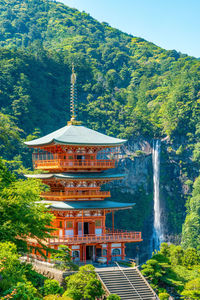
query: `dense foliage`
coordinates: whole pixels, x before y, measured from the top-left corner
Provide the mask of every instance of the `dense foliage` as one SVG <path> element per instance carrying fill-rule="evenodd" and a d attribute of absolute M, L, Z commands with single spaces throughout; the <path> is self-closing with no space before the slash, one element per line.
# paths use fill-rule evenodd
<path fill-rule="evenodd" d="M 13 243 L 9 242 L 0 243 L 0 295 L 1 299 L 29 299 L 31 300 L 42 299 L 42 296 L 39 290 L 44 284 L 45 277 L 39 274 L 33 270 L 31 265 L 25 264 L 19 261 L 19 255 L 17 252 L 17 247 Z"/>
<path fill-rule="evenodd" d="M 193 188 L 192 197 L 188 199 L 187 204 L 187 214 L 184 225 L 183 226 L 182 240 L 182 244 L 184 248 L 192 247 L 197 249 L 200 250 L 200 177 L 198 177 L 194 183 Z"/>
<path fill-rule="evenodd" d="M 40 181 L 34 180 L 17 180 L 16 176 L 8 170 L 0 159 L 0 240 L 14 242 L 17 246 L 19 251 L 27 252 L 27 233 L 32 238 L 37 240 L 42 247 L 45 247 L 40 240 L 44 239 L 50 236 L 51 228 L 47 234 L 47 227 L 51 226 L 52 214 L 47 213 L 47 208 L 40 203 L 40 195 L 42 188 Z"/>
<path fill-rule="evenodd" d="M 200 299 L 196 296 L 199 295 L 200 265 L 200 254 L 193 248 L 189 248 L 185 250 L 180 246 L 170 245 L 163 243 L 161 246 L 161 250 L 154 254 L 151 259 L 146 262 L 142 267 L 142 274 L 148 278 L 153 288 L 156 289 L 159 294 L 160 299 L 168 299 L 170 293 L 178 299 L 183 295 L 183 299 Z"/>
<path fill-rule="evenodd" d="M 2 74 L 1 89 L 1 106 L 4 111 L 17 117 L 20 127 L 26 128 L 26 134 L 32 132 L 33 128 L 39 125 L 40 129 L 45 132 L 51 129 L 53 117 L 60 124 L 59 119 L 65 120 L 64 115 L 61 108 L 65 106 L 66 89 L 69 81 L 69 70 L 72 59 L 74 61 L 78 75 L 79 89 L 79 101 L 81 108 L 81 118 L 87 117 L 89 125 L 116 135 L 128 136 L 132 134 L 141 135 L 181 135 L 194 134 L 199 118 L 200 63 L 197 59 L 172 51 L 167 51 L 141 39 L 121 32 L 105 23 L 100 23 L 87 14 L 53 1 L 35 0 L 2 0 L 0 4 L 0 18 L 1 44 L 4 48 L 1 52 L 1 70 Z M 38 123 L 38 116 L 37 111 L 41 113 L 42 117 Z M 20 52 L 15 48 L 21 48 Z"/>
<path fill-rule="evenodd" d="M 67 291 L 63 294 L 70 297 L 75 300 L 88 299 L 94 300 L 97 298 L 101 297 L 104 293 L 101 283 L 97 278 L 97 276 L 95 272 L 95 268 L 91 265 L 81 266 L 78 272 L 68 278 L 66 278 L 67 286 Z"/>
<path fill-rule="evenodd" d="M 30 264 L 23 263 L 19 260 L 19 256 L 16 245 L 10 242 L 0 242 L 0 299 L 38 300 L 43 298 L 47 300 L 62 299 L 70 300 L 83 299 L 89 299 L 94 300 L 104 294 L 101 283 L 98 279 L 93 266 L 89 265 L 80 268 L 78 272 L 71 276 L 67 277 L 67 289 L 65 292 L 63 286 L 62 288 L 57 280 L 47 279 L 44 276 L 37 273 Z"/>

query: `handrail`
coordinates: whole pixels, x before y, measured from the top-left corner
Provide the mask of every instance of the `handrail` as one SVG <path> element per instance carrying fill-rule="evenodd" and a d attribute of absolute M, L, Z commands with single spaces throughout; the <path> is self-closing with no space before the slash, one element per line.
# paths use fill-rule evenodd
<path fill-rule="evenodd" d="M 159 299 L 156 293 L 151 286 L 147 280 L 142 274 L 139 270 L 137 266 L 135 268 L 137 272 L 138 272 L 140 277 L 145 281 L 147 285 L 153 293 L 157 300 L 159 300 Z"/>
<path fill-rule="evenodd" d="M 65 167 L 69 168 L 78 167 L 102 167 L 114 167 L 115 165 L 115 160 L 108 159 L 106 160 L 97 160 L 99 159 L 93 160 L 74 160 L 60 159 L 56 158 L 54 159 L 43 159 L 45 160 L 40 159 L 36 159 L 33 161 L 34 165 L 35 168 L 44 167 Z"/>
<path fill-rule="evenodd" d="M 123 270 L 116 261 L 115 262 L 119 269 L 123 274 L 128 281 L 131 285 L 135 291 L 138 295 L 140 299 L 143 299 L 136 289 L 135 288 L 131 281 L 130 281 L 128 277 L 124 272 Z"/>
<path fill-rule="evenodd" d="M 41 195 L 45 197 L 61 197 L 78 196 L 110 196 L 110 192 L 108 191 L 97 191 L 93 190 L 91 191 L 72 191 L 54 192 L 55 191 L 42 192 Z"/>
<path fill-rule="evenodd" d="M 49 243 L 62 243 L 66 242 L 69 243 L 73 243 L 78 242 L 76 243 L 85 242 L 92 242 L 99 241 L 97 242 L 104 241 L 116 241 L 114 240 L 121 241 L 119 240 L 126 241 L 132 240 L 137 241 L 141 241 L 141 232 L 125 232 L 123 233 L 115 233 L 99 235 L 93 234 L 82 236 L 61 236 L 61 237 L 56 235 L 54 236 L 52 235 L 50 239 L 49 237 Z"/>

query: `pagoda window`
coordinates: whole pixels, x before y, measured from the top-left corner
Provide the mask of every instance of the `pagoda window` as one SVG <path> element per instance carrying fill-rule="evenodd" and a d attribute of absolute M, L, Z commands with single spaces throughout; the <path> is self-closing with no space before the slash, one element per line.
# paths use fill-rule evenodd
<path fill-rule="evenodd" d="M 82 222 L 78 222 L 78 236 L 82 236 L 82 226 L 83 228 Z"/>
<path fill-rule="evenodd" d="M 66 221 L 66 222 L 65 236 L 73 237 L 74 235 L 73 222 L 69 221 Z"/>
<path fill-rule="evenodd" d="M 112 250 L 112 254 L 113 256 L 117 256 L 121 255 L 121 249 L 117 248 L 116 248 Z"/>
<path fill-rule="evenodd" d="M 85 160 L 85 155 L 77 155 L 77 160 Z"/>
<path fill-rule="evenodd" d="M 79 251 L 78 250 L 74 250 L 73 252 L 72 250 L 72 255 L 73 259 L 78 258 L 79 258 L 80 254 L 79 256 Z"/>
<path fill-rule="evenodd" d="M 95 220 L 95 227 L 101 227 L 101 220 Z"/>
<path fill-rule="evenodd" d="M 72 228 L 73 228 L 73 222 L 69 221 L 66 222 L 66 227 L 67 229 Z"/>
<path fill-rule="evenodd" d="M 95 220 L 95 235 L 100 236 L 102 235 L 102 226 L 101 228 L 102 225 L 101 220 Z"/>

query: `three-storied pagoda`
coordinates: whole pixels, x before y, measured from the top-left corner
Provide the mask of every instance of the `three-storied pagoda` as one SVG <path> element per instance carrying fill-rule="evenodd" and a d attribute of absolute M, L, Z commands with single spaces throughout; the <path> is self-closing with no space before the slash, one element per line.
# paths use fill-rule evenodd
<path fill-rule="evenodd" d="M 48 242 L 48 246 L 55 249 L 64 244 L 71 248 L 74 261 L 81 261 L 86 262 L 87 260 L 102 261 L 123 260 L 125 257 L 125 243 L 141 242 L 141 232 L 129 232 L 114 229 L 114 211 L 133 208 L 134 203 L 124 203 L 107 200 L 110 196 L 110 192 L 101 190 L 102 185 L 114 180 L 122 179 L 124 175 L 115 172 L 115 156 L 120 146 L 127 141 L 115 138 L 100 133 L 82 126 L 75 119 L 75 88 L 76 76 L 73 69 L 71 80 L 72 85 L 71 92 L 71 107 L 72 117 L 68 125 L 45 136 L 25 143 L 25 144 L 34 149 L 33 158 L 33 164 L 35 169 L 46 171 L 46 173 L 34 175 L 25 175 L 28 177 L 35 178 L 39 178 L 50 187 L 50 191 L 42 193 L 43 202 L 48 206 L 52 214 L 56 217 L 52 225 L 56 230 Z M 112 220 L 113 224 L 111 229 L 106 228 L 106 216 L 109 212 L 113 214 Z"/>

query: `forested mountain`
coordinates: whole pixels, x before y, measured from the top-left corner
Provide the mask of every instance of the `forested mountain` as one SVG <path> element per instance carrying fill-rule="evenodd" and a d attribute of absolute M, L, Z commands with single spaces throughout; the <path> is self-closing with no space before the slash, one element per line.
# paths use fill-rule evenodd
<path fill-rule="evenodd" d="M 23 157 L 23 161 L 28 165 L 27 153 L 22 143 L 22 139 L 35 137 L 42 134 L 46 134 L 66 124 L 69 117 L 69 104 L 71 64 L 74 62 L 77 75 L 78 102 L 79 120 L 83 121 L 84 125 L 111 135 L 132 139 L 141 138 L 149 141 L 153 138 L 167 138 L 168 144 L 163 148 L 162 159 L 161 184 L 165 187 L 168 219 L 172 231 L 177 234 L 181 232 L 181 227 L 185 217 L 184 205 L 191 190 L 190 186 L 199 172 L 200 152 L 200 61 L 195 58 L 179 53 L 174 50 L 168 51 L 142 39 L 124 33 L 111 27 L 106 23 L 100 23 L 87 14 L 68 7 L 58 2 L 42 0 L 0 0 L 0 143 L 0 154 L 7 159 L 20 160 L 19 154 Z M 150 203 L 144 202 L 152 197 L 152 190 L 145 192 L 142 187 L 135 198 L 139 200 L 139 213 L 140 208 L 146 209 L 147 214 L 150 210 Z M 169 172 L 168 166 L 174 164 L 176 172 Z M 134 224 L 141 224 L 136 219 Z"/>
<path fill-rule="evenodd" d="M 1 70 L 2 74 L 1 91 L 1 107 L 7 112 L 18 117 L 20 112 L 25 116 L 20 117 L 21 122 L 26 128 L 26 133 L 32 131 L 34 126 L 42 127 L 36 118 L 30 121 L 29 114 L 35 118 L 36 112 L 32 110 L 39 104 L 40 108 L 46 111 L 45 102 L 49 107 L 49 118 L 55 118 L 52 114 L 56 115 L 69 96 L 69 87 L 67 83 L 69 79 L 69 68 L 73 59 L 78 74 L 79 92 L 79 105 L 85 117 L 89 120 L 90 126 L 122 136 L 128 136 L 132 134 L 154 136 L 171 135 L 169 136 L 181 135 L 185 136 L 189 133 L 194 136 L 199 117 L 200 79 L 200 60 L 172 51 L 166 51 L 146 41 L 121 32 L 105 23 L 100 23 L 87 14 L 52 1 L 36 0 L 0 0 L 0 45 L 5 48 L 1 50 Z M 43 122 L 49 125 L 50 121 L 46 122 L 47 115 L 42 115 Z M 33 124 L 27 124 L 27 120 Z M 46 131 L 46 127 L 40 129 Z"/>

